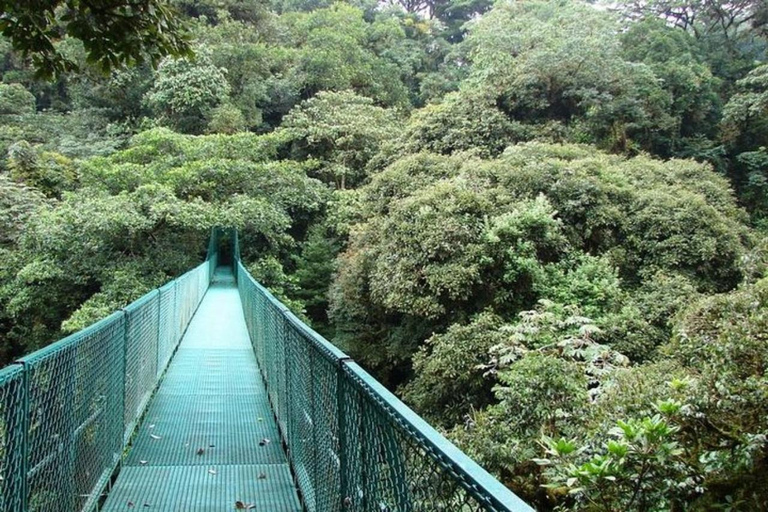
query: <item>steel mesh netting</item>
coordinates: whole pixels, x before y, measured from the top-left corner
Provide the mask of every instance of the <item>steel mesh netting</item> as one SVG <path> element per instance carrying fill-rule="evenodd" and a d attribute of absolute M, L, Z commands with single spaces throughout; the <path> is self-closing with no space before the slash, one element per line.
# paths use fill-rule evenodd
<path fill-rule="evenodd" d="M 338 360 L 316 343 L 312 334 L 303 328 L 303 324 L 291 313 L 286 313 L 285 327 L 286 409 L 284 413 L 287 421 L 288 445 L 294 464 L 296 474 L 308 510 L 315 511 L 337 510 L 340 504 L 339 491 L 341 466 L 339 452 L 338 378 L 339 372 Z"/>
<path fill-rule="evenodd" d="M 174 298 L 172 340 L 173 350 L 178 344 L 202 299 L 211 281 L 212 277 L 209 267 L 209 262 L 207 261 L 194 269 L 182 275 L 173 282 L 174 288 Z"/>
<path fill-rule="evenodd" d="M 258 360 L 305 506 L 310 511 L 363 511 L 367 512 L 422 511 L 530 511 L 529 507 L 422 420 L 344 354 L 301 322 L 250 276 L 244 266 L 238 262 L 237 280 L 248 328 Z"/>
<path fill-rule="evenodd" d="M 175 339 L 180 339 L 191 319 L 192 311 L 190 305 L 189 294 L 191 289 L 190 284 L 191 273 L 186 273 L 180 277 L 175 281 L 176 293 L 176 326 Z"/>
<path fill-rule="evenodd" d="M 158 304 L 159 314 L 158 337 L 158 354 L 157 377 L 161 376 L 170 361 L 178 341 L 174 336 L 175 315 L 176 313 L 174 308 L 176 291 L 174 283 L 172 282 L 165 285 L 158 290 Z"/>
<path fill-rule="evenodd" d="M 200 300 L 205 290 L 204 285 L 206 288 L 209 281 L 208 278 L 209 273 L 207 264 L 205 264 L 197 273 L 195 297 L 199 306 Z"/>
<path fill-rule="evenodd" d="M 287 392 L 286 373 L 286 332 L 283 314 L 278 302 L 274 300 L 266 300 L 263 306 L 265 313 L 265 339 L 273 341 L 267 345 L 267 358 L 270 363 L 268 375 L 271 382 L 267 387 L 278 421 L 279 427 L 286 431 L 287 427 L 286 401 L 290 398 Z M 290 399 L 298 398 L 298 395 L 291 395 Z"/>
<path fill-rule="evenodd" d="M 126 333 L 125 364 L 125 405 L 124 409 L 125 417 L 125 440 L 129 439 L 150 398 L 157 381 L 158 353 L 159 317 L 159 290 L 154 290 L 125 308 Z"/>
<path fill-rule="evenodd" d="M 191 319 L 193 313 L 191 293 L 193 288 L 192 285 L 192 273 L 188 272 L 177 279 L 177 301 L 178 313 L 177 317 L 179 322 L 178 325 L 177 339 L 181 338 L 185 330 Z"/>
<path fill-rule="evenodd" d="M 218 247 L 221 230 L 220 228 L 213 228 L 209 241 L 206 260 L 208 264 L 208 272 L 207 276 L 208 280 L 207 282 L 210 283 L 213 277 L 218 264 Z"/>
<path fill-rule="evenodd" d="M 255 354 L 264 378 L 267 383 L 268 393 L 273 406 L 279 403 L 281 398 L 278 394 L 278 384 L 277 380 L 283 371 L 265 371 L 265 368 L 269 367 L 276 362 L 276 349 L 274 343 L 282 343 L 278 338 L 278 322 L 282 320 L 282 312 L 275 308 L 274 304 L 268 305 L 267 295 L 268 291 L 262 289 L 250 275 L 242 264 L 238 262 L 237 275 L 238 288 L 241 298 L 246 324 Z M 276 340 L 272 344 L 266 340 Z"/>
<path fill-rule="evenodd" d="M 503 511 L 516 504 L 505 504 L 489 495 L 480 484 L 434 442 L 437 433 L 417 426 L 404 415 L 380 385 L 372 386 L 373 379 L 355 363 L 347 362 L 343 367 L 342 403 L 344 455 L 350 470 L 347 474 L 346 491 L 347 510 L 361 511 L 365 510 L 460 511 Z"/>
<path fill-rule="evenodd" d="M 125 318 L 123 313 L 116 313 L 90 327 L 22 359 L 27 380 L 26 475 L 26 511 L 82 510 L 97 502 L 100 489 L 104 486 L 121 455 L 123 444 L 123 394 Z"/>
<path fill-rule="evenodd" d="M 28 512 L 89 511 L 96 508 L 102 492 L 122 457 L 129 431 L 125 430 L 126 422 L 135 422 L 156 386 L 161 373 L 204 294 L 210 280 L 210 260 L 185 275 L 187 283 L 180 288 L 177 280 L 148 294 L 124 309 L 83 330 L 19 360 L 17 364 L 0 371 L 0 511 Z M 182 309 L 187 313 L 184 325 L 177 323 Z"/>
<path fill-rule="evenodd" d="M 21 508 L 24 481 L 23 476 L 23 450 L 25 411 L 23 404 L 25 400 L 23 365 L 12 365 L 0 371 L 0 418 L 2 422 L 0 426 L 0 474 L 3 478 L 0 482 L 0 511 L 17 510 Z"/>

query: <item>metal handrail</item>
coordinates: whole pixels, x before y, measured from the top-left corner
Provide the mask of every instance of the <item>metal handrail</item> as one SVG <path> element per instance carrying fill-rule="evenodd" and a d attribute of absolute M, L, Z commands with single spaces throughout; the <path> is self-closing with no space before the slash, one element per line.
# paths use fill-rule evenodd
<path fill-rule="evenodd" d="M 240 260 L 235 235 L 236 275 L 249 333 L 297 482 L 305 506 L 310 512 L 379 511 L 490 511 L 527 512 L 533 509 L 439 433 L 343 352 L 304 323 L 251 276 Z"/>
<path fill-rule="evenodd" d="M 23 357 L 0 372 L 0 510 L 10 512 L 59 510 L 88 512 L 96 509 L 103 492 L 120 463 L 133 432 L 171 357 L 212 279 L 216 264 L 218 229 L 211 234 L 206 262 L 157 289 L 151 291 L 124 308 L 74 334 Z"/>

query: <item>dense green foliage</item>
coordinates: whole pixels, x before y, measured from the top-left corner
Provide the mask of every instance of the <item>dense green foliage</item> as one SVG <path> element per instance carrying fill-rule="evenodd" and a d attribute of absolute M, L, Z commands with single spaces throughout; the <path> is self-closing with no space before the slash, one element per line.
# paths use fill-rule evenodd
<path fill-rule="evenodd" d="M 139 42 L 119 38 L 120 28 L 91 31 L 93 2 L 47 2 L 62 8 L 41 10 L 43 46 L 26 42 L 7 31 L 0 44 L 0 362 L 4 363 L 95 321 L 200 261 L 212 226 L 237 227 L 249 272 L 538 510 L 632 511 L 665 510 L 767 510 L 768 400 L 768 12 L 763 1 L 659 0 L 594 6 L 577 0 L 405 1 L 393 3 L 310 1 L 175 0 L 140 20 Z M 152 29 L 165 18 L 174 32 L 162 41 Z M 194 55 L 162 59 L 166 53 L 184 53 L 186 25 Z M 58 71 L 51 82 L 34 78 L 40 69 Z M 105 76 L 92 62 L 117 68 Z"/>
<path fill-rule="evenodd" d="M 77 69 L 77 65 L 57 44 L 62 32 L 82 43 L 89 62 L 98 64 L 102 70 L 107 71 L 126 63 L 142 62 L 146 60 L 156 63 L 165 55 L 179 55 L 189 51 L 189 46 L 182 29 L 180 21 L 165 2 L 154 0 L 143 1 L 129 0 L 46 0 L 35 2 L 20 2 L 13 0 L 3 0 L 0 4 L 2 15 L 0 19 L 0 30 L 3 36 L 7 37 L 15 49 L 31 55 L 38 75 L 49 77 L 54 74 Z"/>

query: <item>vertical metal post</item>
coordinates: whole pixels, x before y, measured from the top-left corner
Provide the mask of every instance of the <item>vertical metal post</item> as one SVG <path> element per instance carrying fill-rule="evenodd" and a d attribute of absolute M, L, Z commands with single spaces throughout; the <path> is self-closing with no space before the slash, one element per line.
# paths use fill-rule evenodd
<path fill-rule="evenodd" d="M 158 379 L 161 372 L 161 358 L 160 353 L 162 341 L 162 328 L 161 330 L 162 319 L 161 321 L 162 313 L 161 307 L 162 301 L 162 291 L 158 288 L 157 303 L 158 301 L 157 310 L 157 338 L 155 354 L 156 354 L 156 360 L 155 383 L 156 385 Z"/>
<path fill-rule="evenodd" d="M 306 344 L 309 348 L 308 355 L 310 374 L 309 378 L 310 404 L 310 409 L 312 445 L 311 447 L 312 453 L 312 474 L 313 496 L 315 503 L 315 511 L 318 507 L 318 500 L 319 488 L 318 483 L 319 463 L 317 437 L 317 418 L 316 414 L 315 383 L 315 372 L 314 351 L 310 345 Z"/>
<path fill-rule="evenodd" d="M 337 501 L 340 509 L 351 508 L 353 498 L 349 488 L 348 477 L 348 455 L 347 451 L 348 447 L 346 416 L 344 408 L 345 400 L 345 389 L 344 366 L 348 358 L 338 360 L 336 383 L 336 413 L 338 428 L 338 435 L 339 479 L 339 494 Z"/>
<path fill-rule="evenodd" d="M 363 511 L 367 510 L 367 503 L 369 499 L 369 485 L 368 464 L 370 464 L 367 448 L 372 448 L 372 445 L 367 438 L 366 408 L 365 400 L 359 392 L 358 397 L 360 400 L 360 439 L 359 443 L 361 454 L 360 458 L 361 462 L 360 473 L 360 483 L 362 490 L 362 496 L 359 510 Z"/>
<path fill-rule="evenodd" d="M 66 398 L 64 410 L 66 411 L 64 433 L 63 447 L 66 451 L 67 463 L 66 470 L 63 472 L 65 480 L 64 485 L 66 499 L 64 503 L 64 507 L 75 511 L 77 500 L 77 491 L 75 481 L 77 476 L 75 472 L 76 450 L 77 444 L 75 436 L 75 432 L 77 428 L 77 420 L 75 415 L 76 409 L 76 399 L 75 395 L 77 382 L 77 347 L 72 345 L 72 349 L 63 352 L 71 367 L 69 372 L 71 376 L 66 383 Z"/>
<path fill-rule="evenodd" d="M 124 307 L 121 311 L 123 315 L 123 356 L 122 403 L 121 434 L 123 446 L 125 446 L 127 441 L 127 425 L 126 421 L 128 402 L 127 396 L 128 390 L 128 363 L 127 359 L 128 355 L 128 347 L 129 341 L 128 337 L 129 329 L 129 316 Z"/>
<path fill-rule="evenodd" d="M 276 354 L 277 357 L 282 357 L 283 361 L 283 375 L 284 379 L 283 384 L 283 395 L 278 398 L 278 414 L 282 414 L 284 418 L 283 421 L 286 426 L 286 431 L 291 432 L 291 423 L 292 415 L 287 413 L 287 408 L 289 404 L 288 396 L 292 396 L 288 392 L 290 380 L 289 363 L 290 365 L 289 354 L 289 341 L 287 337 L 287 328 L 288 320 L 284 311 L 280 311 L 282 320 L 282 326 L 281 333 L 283 349 L 283 355 Z M 281 391 L 278 388 L 278 397 Z"/>
<path fill-rule="evenodd" d="M 18 509 L 12 509 L 20 512 L 25 512 L 29 509 L 28 505 L 29 487 L 28 477 L 29 467 L 29 427 L 30 415 L 28 364 L 21 363 L 23 367 L 22 384 L 22 416 L 20 424 L 21 429 L 20 472 L 20 482 L 14 482 L 15 490 L 18 494 L 16 502 Z"/>

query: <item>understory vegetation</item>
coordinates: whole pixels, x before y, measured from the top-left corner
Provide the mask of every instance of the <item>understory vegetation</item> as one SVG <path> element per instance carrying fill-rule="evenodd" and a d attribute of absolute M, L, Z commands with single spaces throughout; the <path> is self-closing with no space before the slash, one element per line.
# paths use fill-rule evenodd
<path fill-rule="evenodd" d="M 477 461 L 538 510 L 629 511 L 768 510 L 768 20 L 764 1 L 671 1 L 585 3 L 578 0 L 431 0 L 385 4 L 364 0 L 172 0 L 155 19 L 176 33 L 136 53 L 98 54 L 74 32 L 62 28 L 43 54 L 29 55 L 8 30 L 0 39 L 0 361 L 2 365 L 94 322 L 200 262 L 212 226 L 238 228 L 245 262 L 251 273 L 307 322 L 348 353 Z"/>

